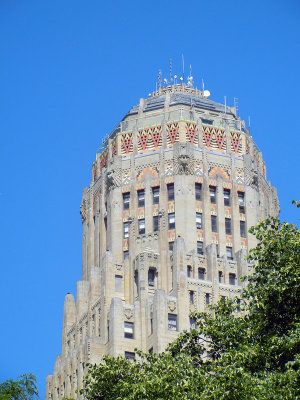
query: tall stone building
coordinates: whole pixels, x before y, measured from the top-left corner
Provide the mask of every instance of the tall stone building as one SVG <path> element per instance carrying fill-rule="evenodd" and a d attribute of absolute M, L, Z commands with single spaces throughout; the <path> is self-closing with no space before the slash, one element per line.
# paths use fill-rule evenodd
<path fill-rule="evenodd" d="M 132 107 L 101 147 L 92 166 L 92 179 L 88 188 L 84 189 L 80 210 L 83 224 L 82 257 L 82 280 L 77 283 L 77 299 L 71 293 L 65 297 L 61 354 L 56 359 L 53 375 L 47 377 L 46 399 L 76 398 L 75 390 L 80 386 L 88 363 L 99 363 L 103 354 L 121 355 L 131 359 L 135 357 L 134 349 L 139 348 L 146 352 L 161 352 L 184 329 L 190 329 L 193 322 L 189 317 L 190 312 L 207 310 L 208 305 L 217 302 L 221 296 L 234 297 L 242 285 L 241 277 L 252 271 L 245 260 L 248 249 L 255 246 L 255 238 L 248 233 L 248 228 L 270 215 L 278 216 L 279 208 L 276 190 L 266 179 L 266 168 L 260 151 L 234 109 L 212 101 L 202 92 L 182 84 L 161 88 L 146 99 L 140 99 L 139 105 Z"/>

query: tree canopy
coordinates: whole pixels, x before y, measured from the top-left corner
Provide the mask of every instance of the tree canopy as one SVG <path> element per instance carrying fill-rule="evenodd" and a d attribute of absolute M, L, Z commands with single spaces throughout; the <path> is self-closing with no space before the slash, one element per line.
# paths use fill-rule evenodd
<path fill-rule="evenodd" d="M 38 392 L 36 384 L 36 377 L 32 374 L 24 374 L 19 376 L 17 381 L 11 380 L 7 380 L 0 384 L 0 400 L 34 400 L 35 397 L 38 397 Z"/>
<path fill-rule="evenodd" d="M 81 393 L 89 400 L 177 399 L 244 400 L 254 399 L 271 400 L 300 398 L 300 358 L 299 354 L 300 342 L 300 232 L 295 225 L 280 222 L 272 217 L 249 230 L 257 237 L 258 245 L 250 251 L 248 261 L 253 264 L 253 274 L 244 278 L 249 284 L 240 293 L 241 302 L 236 299 L 221 299 L 218 304 L 211 307 L 211 313 L 197 313 L 193 315 L 197 328 L 189 332 L 183 332 L 162 354 L 147 354 L 139 352 L 137 362 L 132 362 L 120 357 L 105 356 L 99 365 L 90 365 Z"/>

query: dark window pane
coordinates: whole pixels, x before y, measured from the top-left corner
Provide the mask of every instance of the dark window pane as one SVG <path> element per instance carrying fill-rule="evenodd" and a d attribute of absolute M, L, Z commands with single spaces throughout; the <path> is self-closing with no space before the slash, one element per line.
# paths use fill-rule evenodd
<path fill-rule="evenodd" d="M 229 284 L 231 285 L 235 285 L 236 283 L 236 275 L 233 273 L 229 273 Z"/>
<path fill-rule="evenodd" d="M 173 314 L 168 314 L 168 329 L 171 330 L 176 331 L 177 329 L 177 315 Z"/>
<path fill-rule="evenodd" d="M 217 216 L 212 215 L 211 218 L 211 222 L 212 232 L 217 232 Z"/>
<path fill-rule="evenodd" d="M 205 268 L 198 268 L 198 279 L 203 280 L 205 280 Z"/>
<path fill-rule="evenodd" d="M 129 209 L 130 201 L 130 193 L 124 193 L 123 196 L 123 208 L 124 210 Z"/>
<path fill-rule="evenodd" d="M 140 190 L 136 193 L 138 193 L 138 207 L 144 207 L 145 203 L 145 194 L 144 190 Z"/>
<path fill-rule="evenodd" d="M 224 189 L 224 205 L 226 206 L 230 206 L 230 189 Z"/>
<path fill-rule="evenodd" d="M 227 235 L 231 235 L 231 219 L 229 218 L 225 218 L 225 231 Z"/>
<path fill-rule="evenodd" d="M 155 187 L 152 189 L 153 197 L 153 204 L 159 204 L 159 195 L 160 189 L 159 187 Z"/>
<path fill-rule="evenodd" d="M 202 229 L 202 213 L 196 213 L 196 228 L 198 229 Z"/>
<path fill-rule="evenodd" d="M 216 187 L 214 186 L 210 186 L 209 189 L 210 195 L 210 199 L 212 204 L 216 204 Z"/>
<path fill-rule="evenodd" d="M 154 216 L 153 219 L 153 231 L 156 232 L 159 230 L 159 218 L 158 216 Z"/>
<path fill-rule="evenodd" d="M 200 183 L 195 183 L 195 199 L 199 201 L 203 200 L 202 199 L 202 184 Z"/>
<path fill-rule="evenodd" d="M 197 254 L 202 255 L 203 255 L 203 242 L 199 241 L 197 241 Z"/>
<path fill-rule="evenodd" d="M 154 286 L 155 282 L 155 269 L 151 268 L 148 271 L 148 285 L 150 286 Z"/>
<path fill-rule="evenodd" d="M 174 199 L 174 184 L 172 183 L 167 185 L 168 201 L 173 201 Z"/>
<path fill-rule="evenodd" d="M 169 229 L 175 229 L 175 213 L 170 213 L 169 215 L 168 213 Z"/>
<path fill-rule="evenodd" d="M 189 264 L 187 267 L 187 276 L 190 277 L 192 276 L 192 268 Z"/>
<path fill-rule="evenodd" d="M 246 237 L 246 225 L 245 221 L 240 221 L 240 236 L 244 238 Z"/>
<path fill-rule="evenodd" d="M 126 338 L 133 339 L 134 337 L 134 323 L 129 322 L 125 321 L 124 324 L 124 337 Z"/>

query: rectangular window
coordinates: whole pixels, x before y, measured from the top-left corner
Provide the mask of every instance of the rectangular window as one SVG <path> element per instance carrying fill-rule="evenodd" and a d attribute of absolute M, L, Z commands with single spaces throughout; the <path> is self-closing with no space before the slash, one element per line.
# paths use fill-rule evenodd
<path fill-rule="evenodd" d="M 195 198 L 197 201 L 201 201 L 202 199 L 202 184 L 200 183 L 195 183 Z"/>
<path fill-rule="evenodd" d="M 229 218 L 225 218 L 225 232 L 227 235 L 231 235 L 231 219 Z"/>
<path fill-rule="evenodd" d="M 205 268 L 198 268 L 198 279 L 203 280 L 205 280 Z"/>
<path fill-rule="evenodd" d="M 238 200 L 239 208 L 239 212 L 243 214 L 245 213 L 245 199 L 244 192 L 238 192 Z"/>
<path fill-rule="evenodd" d="M 123 256 L 124 260 L 127 259 L 129 259 L 129 250 L 125 250 L 124 252 L 123 250 Z"/>
<path fill-rule="evenodd" d="M 127 193 L 123 193 L 123 209 L 125 210 L 129 209 L 130 203 L 130 194 L 129 192 Z"/>
<path fill-rule="evenodd" d="M 134 337 L 134 323 L 126 321 L 124 323 L 124 337 L 126 338 L 133 339 Z"/>
<path fill-rule="evenodd" d="M 189 264 L 187 267 L 187 275 L 188 277 L 192 277 L 192 268 Z"/>
<path fill-rule="evenodd" d="M 118 292 L 122 292 L 122 283 L 123 277 L 120 275 L 115 275 L 115 291 Z"/>
<path fill-rule="evenodd" d="M 203 242 L 201 241 L 197 241 L 197 254 L 199 255 L 203 255 Z"/>
<path fill-rule="evenodd" d="M 216 204 L 216 187 L 214 186 L 209 186 L 210 200 L 212 204 Z"/>
<path fill-rule="evenodd" d="M 246 237 L 246 225 L 245 221 L 240 221 L 240 236 L 244 238 Z"/>
<path fill-rule="evenodd" d="M 175 213 L 172 213 L 168 214 L 168 217 L 169 229 L 175 229 Z"/>
<path fill-rule="evenodd" d="M 152 188 L 153 200 L 153 204 L 159 204 L 159 199 L 160 187 L 154 187 Z"/>
<path fill-rule="evenodd" d="M 209 305 L 210 303 L 210 295 L 211 294 L 207 293 L 205 295 L 205 301 L 206 305 Z"/>
<path fill-rule="evenodd" d="M 168 202 L 169 201 L 173 201 L 174 199 L 174 183 L 170 183 L 172 184 L 167 184 Z"/>
<path fill-rule="evenodd" d="M 124 222 L 123 225 L 124 238 L 128 238 L 129 236 L 129 224 L 128 222 Z"/>
<path fill-rule="evenodd" d="M 218 231 L 217 228 L 217 216 L 211 215 L 211 224 L 212 232 L 216 232 Z"/>
<path fill-rule="evenodd" d="M 224 205 L 226 206 L 230 206 L 230 189 L 223 189 L 224 197 Z"/>
<path fill-rule="evenodd" d="M 159 231 L 159 216 L 153 216 L 153 231 L 155 232 Z"/>
<path fill-rule="evenodd" d="M 195 328 L 196 330 L 196 319 L 192 317 L 189 318 L 190 326 L 190 331 L 194 330 Z"/>
<path fill-rule="evenodd" d="M 219 283 L 223 283 L 223 272 L 221 271 L 219 271 Z"/>
<path fill-rule="evenodd" d="M 138 222 L 138 226 L 139 234 L 145 234 L 145 219 L 139 219 Z"/>
<path fill-rule="evenodd" d="M 168 317 L 168 330 L 177 331 L 177 315 L 173 314 L 170 314 L 169 312 Z"/>
<path fill-rule="evenodd" d="M 125 351 L 125 359 L 133 361 L 135 361 L 135 354 L 136 353 L 132 352 Z"/>
<path fill-rule="evenodd" d="M 189 294 L 189 296 L 190 304 L 194 304 L 195 300 L 195 292 L 194 291 L 190 291 Z"/>
<path fill-rule="evenodd" d="M 226 255 L 227 259 L 232 260 L 233 258 L 233 256 L 232 247 L 226 247 Z"/>
<path fill-rule="evenodd" d="M 155 269 L 151 268 L 148 271 L 148 285 L 153 287 L 155 284 Z"/>
<path fill-rule="evenodd" d="M 202 213 L 198 213 L 197 211 L 196 216 L 196 228 L 198 229 L 202 229 Z"/>
<path fill-rule="evenodd" d="M 173 242 L 169 242 L 169 250 L 172 251 L 173 251 L 174 245 L 174 240 Z"/>
<path fill-rule="evenodd" d="M 231 285 L 235 285 L 236 283 L 236 274 L 232 273 L 229 273 L 229 284 Z"/>
<path fill-rule="evenodd" d="M 143 188 L 142 190 L 140 190 L 137 192 L 138 196 L 138 207 L 144 207 L 145 203 L 145 192 Z"/>

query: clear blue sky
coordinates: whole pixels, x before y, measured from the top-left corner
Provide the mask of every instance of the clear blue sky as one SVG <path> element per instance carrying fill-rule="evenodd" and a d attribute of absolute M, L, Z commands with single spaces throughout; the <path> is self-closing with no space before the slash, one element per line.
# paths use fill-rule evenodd
<path fill-rule="evenodd" d="M 36 373 L 41 396 L 45 394 L 45 376 L 52 372 L 56 355 L 60 353 L 63 305 L 66 292 L 75 292 L 76 283 L 81 277 L 81 222 L 79 211 L 82 189 L 90 183 L 91 165 L 103 137 L 111 131 L 131 106 L 154 89 L 158 68 L 167 76 L 169 56 L 173 58 L 173 71 L 180 73 L 182 52 L 187 65 L 191 63 L 196 84 L 203 78 L 213 100 L 222 101 L 226 95 L 228 104 L 233 106 L 233 98 L 238 97 L 241 118 L 248 120 L 251 115 L 251 132 L 266 161 L 268 179 L 278 188 L 282 220 L 298 223 L 299 214 L 290 200 L 300 198 L 299 172 L 300 46 L 300 6 L 298 0 L 204 1 L 123 1 L 29 0 L 9 1 L 1 0 L 0 5 L 0 73 L 1 183 L 0 192 L 1 212 L 1 350 L 0 381 L 29 372 Z"/>

